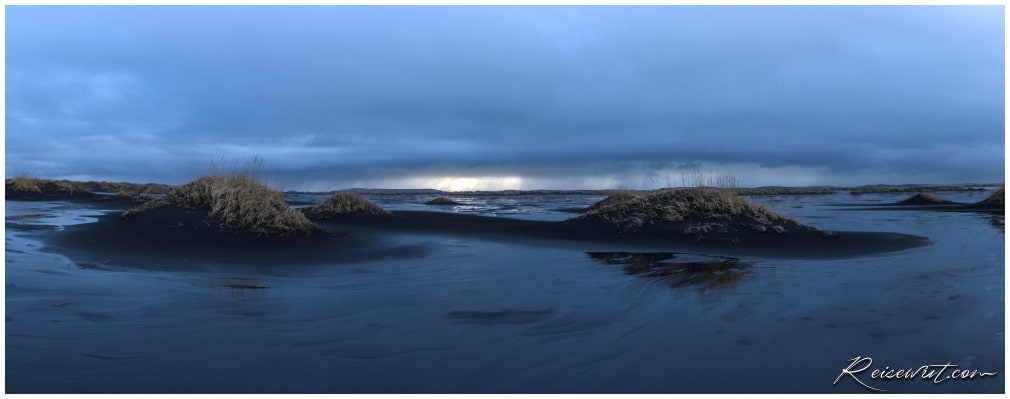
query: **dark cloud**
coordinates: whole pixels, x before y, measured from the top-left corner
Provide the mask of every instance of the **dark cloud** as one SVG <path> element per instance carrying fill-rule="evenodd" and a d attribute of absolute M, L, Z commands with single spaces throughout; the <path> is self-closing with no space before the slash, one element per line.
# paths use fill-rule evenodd
<path fill-rule="evenodd" d="M 41 175 L 180 182 L 195 176 L 209 159 L 264 157 L 289 187 L 416 185 L 451 177 L 513 177 L 526 188 L 607 184 L 662 185 L 666 176 L 691 168 L 743 175 L 754 184 L 994 181 L 1004 179 L 1003 7 L 83 7 L 16 7 L 7 7 L 7 67 L 6 174 L 23 171 Z"/>

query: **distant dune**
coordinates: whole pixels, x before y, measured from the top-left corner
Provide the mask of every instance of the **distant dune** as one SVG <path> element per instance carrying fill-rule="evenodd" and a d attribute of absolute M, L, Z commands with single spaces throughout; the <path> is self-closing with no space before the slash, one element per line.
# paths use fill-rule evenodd
<path fill-rule="evenodd" d="M 391 213 L 380 207 L 372 203 L 362 196 L 356 193 L 350 192 L 338 192 L 320 203 L 303 209 L 302 210 L 310 219 L 326 219 L 337 215 L 356 214 L 384 216 L 390 216 Z"/>
<path fill-rule="evenodd" d="M 166 193 L 173 187 L 168 185 L 153 183 L 140 184 L 121 182 L 114 183 L 104 182 L 80 182 L 65 180 L 56 180 L 42 179 L 29 176 L 19 176 L 5 180 L 5 199 L 24 200 L 48 200 L 66 198 L 84 199 L 93 197 L 93 193 L 101 192 L 108 193 L 116 193 L 122 197 L 135 198 L 142 198 L 141 196 L 157 195 Z"/>
<path fill-rule="evenodd" d="M 426 202 L 424 204 L 433 205 L 462 205 L 451 198 L 445 197 L 439 197 Z"/>
<path fill-rule="evenodd" d="M 933 205 L 954 204 L 954 202 L 948 201 L 937 195 L 930 193 L 919 193 L 907 199 L 895 203 L 895 205 Z"/>
<path fill-rule="evenodd" d="M 40 179 L 26 176 L 20 176 L 7 179 L 7 197 L 21 200 L 57 196 L 65 196 L 72 191 L 90 193 L 98 192 L 109 193 L 165 194 L 174 186 L 156 183 L 143 184 L 120 182 L 116 183 L 91 181 L 85 182 Z M 744 196 L 785 195 L 806 195 L 829 194 L 847 191 L 853 194 L 911 192 L 972 191 L 981 191 L 988 187 L 1001 187 L 1004 183 L 965 183 L 944 185 L 934 184 L 865 185 L 861 186 L 817 186 L 795 187 L 776 186 L 723 188 Z M 447 194 L 474 196 L 489 195 L 597 195 L 608 196 L 620 192 L 645 194 L 658 192 L 670 189 L 666 188 L 651 190 L 629 190 L 607 189 L 590 190 L 584 189 L 558 190 L 545 189 L 527 190 L 473 191 L 460 191 L 450 192 L 434 189 L 395 189 L 353 188 L 339 191 L 371 195 L 432 194 Z M 36 189 L 36 184 L 55 183 L 43 196 Z M 313 192 L 289 190 L 286 194 L 332 194 L 338 191 Z"/>
<path fill-rule="evenodd" d="M 912 192 L 931 192 L 948 191 L 952 192 L 969 191 L 984 191 L 986 187 L 997 187 L 1002 186 L 1002 183 L 965 183 L 963 184 L 942 185 L 920 184 L 894 185 L 870 185 L 854 187 L 849 189 L 850 193 L 854 195 L 873 193 L 889 193 Z"/>

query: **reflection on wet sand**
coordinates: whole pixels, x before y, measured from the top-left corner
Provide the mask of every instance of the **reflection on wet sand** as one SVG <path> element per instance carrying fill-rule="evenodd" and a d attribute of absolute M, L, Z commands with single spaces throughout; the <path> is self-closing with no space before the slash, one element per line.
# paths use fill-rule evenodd
<path fill-rule="evenodd" d="M 990 225 L 996 228 L 1002 232 L 1005 232 L 1005 215 L 992 215 L 988 217 L 988 221 Z"/>
<path fill-rule="evenodd" d="M 252 294 L 253 292 L 266 289 L 270 287 L 264 285 L 254 278 L 228 277 L 213 277 L 215 278 L 210 278 L 206 285 L 210 288 L 220 288 L 227 289 L 234 294 L 241 295 Z"/>
<path fill-rule="evenodd" d="M 539 310 L 508 309 L 500 311 L 473 311 L 463 310 L 450 312 L 445 316 L 457 323 L 485 325 L 516 324 L 531 324 L 551 317 L 555 311 L 551 308 Z"/>
<path fill-rule="evenodd" d="M 660 279 L 669 282 L 671 287 L 680 287 L 693 286 L 703 289 L 710 289 L 733 284 L 750 272 L 751 263 L 741 262 L 735 258 L 716 257 L 705 260 L 677 262 L 669 260 L 677 258 L 677 254 L 664 252 L 644 253 L 614 252 L 586 252 L 589 258 L 610 265 L 621 265 L 627 274 Z"/>

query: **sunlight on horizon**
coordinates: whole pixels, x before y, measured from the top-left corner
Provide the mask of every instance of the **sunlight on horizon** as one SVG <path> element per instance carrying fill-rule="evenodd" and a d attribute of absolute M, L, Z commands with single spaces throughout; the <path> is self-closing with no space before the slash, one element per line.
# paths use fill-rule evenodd
<path fill-rule="evenodd" d="M 431 186 L 439 190 L 452 192 L 463 191 L 488 191 L 511 190 L 520 190 L 522 187 L 522 178 L 517 176 L 507 176 L 501 177 L 487 176 L 481 177 L 445 177 L 432 180 Z"/>

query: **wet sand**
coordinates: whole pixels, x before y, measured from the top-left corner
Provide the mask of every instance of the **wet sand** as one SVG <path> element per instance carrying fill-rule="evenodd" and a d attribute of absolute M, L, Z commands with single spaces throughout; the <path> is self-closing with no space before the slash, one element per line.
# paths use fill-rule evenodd
<path fill-rule="evenodd" d="M 853 381 L 830 384 L 849 358 L 872 355 L 876 366 L 906 367 L 947 362 L 1000 374 L 995 378 L 935 385 L 927 381 L 883 381 L 879 387 L 901 393 L 1004 392 L 1003 216 L 949 212 L 847 212 L 824 206 L 821 197 L 799 198 L 796 218 L 849 237 L 843 229 L 899 232 L 929 237 L 935 244 L 913 250 L 833 260 L 780 259 L 757 256 L 707 256 L 727 253 L 732 246 L 692 247 L 690 242 L 656 245 L 593 235 L 623 235 L 609 230 L 581 232 L 585 237 L 557 239 L 549 228 L 555 223 L 441 213 L 395 211 L 392 219 L 332 220 L 321 224 L 345 235 L 311 237 L 320 241 L 267 242 L 247 236 L 220 239 L 220 229 L 151 235 L 151 226 L 135 226 L 140 237 L 127 237 L 117 213 L 98 217 L 102 211 L 136 206 L 128 203 L 67 201 L 38 203 L 8 202 L 7 277 L 7 378 L 9 392 L 123 393 L 861 393 L 866 391 Z M 76 250 L 50 246 L 71 237 L 104 245 L 95 247 L 69 242 Z M 672 250 L 621 251 L 627 247 L 669 247 L 683 244 L 691 253 Z M 202 240 L 221 248 L 214 261 L 199 251 Z M 163 226 L 185 222 L 167 213 Z M 232 263 L 248 250 L 247 264 Z M 540 209 L 553 209 L 568 202 L 556 201 Z M 193 248 L 173 248 L 172 242 L 188 243 Z M 115 240 L 140 242 L 138 249 Z M 307 262 L 324 262 L 335 267 L 311 266 Z"/>
<path fill-rule="evenodd" d="M 634 232 L 622 232 L 602 223 L 580 220 L 557 222 L 530 221 L 471 215 L 451 214 L 433 212 L 405 211 L 397 212 L 393 218 L 381 218 L 348 216 L 322 221 L 319 225 L 346 231 L 395 231 L 442 234 L 509 240 L 524 239 L 566 246 L 578 246 L 590 251 L 599 248 L 645 251 L 695 252 L 716 255 L 746 255 L 776 258 L 843 258 L 896 251 L 929 245 L 928 238 L 905 234 L 873 232 L 836 232 L 837 237 L 825 236 L 822 232 L 798 230 L 783 234 L 731 229 L 726 233 L 714 233 L 704 238 L 683 235 L 687 223 L 672 223 L 648 226 Z"/>

